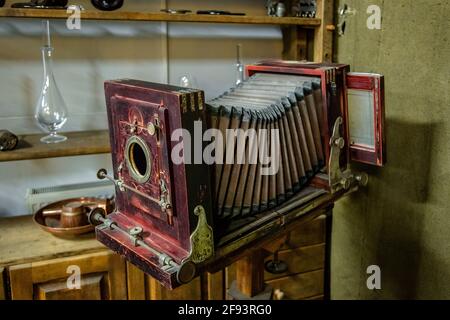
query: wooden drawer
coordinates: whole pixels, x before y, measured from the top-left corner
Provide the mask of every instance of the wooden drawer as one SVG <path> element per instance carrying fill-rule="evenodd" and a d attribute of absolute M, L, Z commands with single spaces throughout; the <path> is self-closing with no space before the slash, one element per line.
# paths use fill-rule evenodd
<path fill-rule="evenodd" d="M 310 272 L 297 274 L 297 275 L 290 276 L 268 281 L 267 282 L 274 290 L 278 290 L 285 294 L 283 299 L 296 300 L 311 298 L 314 298 L 323 295 L 324 281 L 324 270 L 317 270 Z"/>
<path fill-rule="evenodd" d="M 13 300 L 29 300 L 33 299 L 40 300 L 45 300 L 56 299 L 60 300 L 69 299 L 93 300 L 107 299 L 126 299 L 126 272 L 124 260 L 119 256 L 109 251 L 44 261 L 30 263 L 13 266 L 9 268 L 11 296 Z M 69 289 L 67 285 L 67 279 L 71 276 L 69 266 L 78 266 L 81 274 L 80 289 Z"/>
<path fill-rule="evenodd" d="M 323 294 L 320 295 L 311 297 L 309 297 L 302 300 L 324 300 L 325 298 Z"/>
<path fill-rule="evenodd" d="M 284 250 L 279 252 L 278 256 L 279 260 L 286 262 L 288 266 L 288 272 L 281 274 L 273 274 L 266 271 L 264 276 L 265 280 L 269 280 L 286 276 L 293 274 L 302 273 L 319 269 L 323 269 L 325 260 L 325 244 L 312 245 L 314 246 L 303 247 L 292 250 Z M 268 257 L 267 256 L 266 261 L 274 259 L 272 255 Z"/>
<path fill-rule="evenodd" d="M 283 245 L 282 249 L 290 249 L 318 244 L 326 242 L 326 221 L 325 216 L 321 216 L 307 223 L 303 224 L 296 230 L 290 233 L 287 243 Z"/>
<path fill-rule="evenodd" d="M 292 299 L 319 298 L 323 298 L 324 286 L 324 273 L 326 248 L 325 239 L 326 224 L 325 215 L 302 225 L 296 230 L 291 233 L 287 240 L 287 243 L 282 245 L 278 255 L 279 259 L 285 261 L 288 266 L 288 271 L 282 274 L 273 274 L 266 272 L 264 274 L 265 281 L 276 289 L 284 290 L 286 298 Z M 227 289 L 230 288 L 231 284 L 236 278 L 236 263 L 226 268 L 225 276 Z M 274 259 L 272 253 L 265 258 L 265 261 Z"/>
<path fill-rule="evenodd" d="M 289 268 L 287 272 L 282 274 L 272 274 L 268 272 L 264 272 L 264 278 L 266 281 L 289 277 L 301 273 L 306 273 L 323 269 L 324 268 L 325 254 L 325 243 L 311 246 L 299 248 L 297 249 L 280 251 L 279 255 L 279 259 L 287 263 Z M 236 263 L 226 269 L 226 278 L 227 288 L 229 288 L 234 280 L 236 280 Z M 269 255 L 265 260 L 273 260 L 273 255 Z M 317 285 L 323 287 L 323 277 Z M 293 277 L 291 281 L 297 281 Z"/>

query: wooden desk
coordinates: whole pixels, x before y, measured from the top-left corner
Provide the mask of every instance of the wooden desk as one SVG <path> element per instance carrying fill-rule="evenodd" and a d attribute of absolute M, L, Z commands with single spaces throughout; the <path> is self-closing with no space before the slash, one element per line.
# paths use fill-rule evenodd
<path fill-rule="evenodd" d="M 107 249 L 94 238 L 94 234 L 90 234 L 74 239 L 63 239 L 55 237 L 41 230 L 32 220 L 31 215 L 21 217 L 0 219 L 0 273 L 3 269 L 3 276 L 0 287 L 0 298 L 45 300 L 50 299 L 126 299 L 126 266 L 124 260 Z M 75 269 L 80 272 L 81 280 L 81 290 L 69 290 L 67 284 L 69 277 L 74 274 Z M 8 277 L 8 282 L 4 281 Z M 9 286 L 4 285 L 9 282 Z"/>
<path fill-rule="evenodd" d="M 41 230 L 32 220 L 31 216 L 0 218 L 0 299 L 212 299 L 227 299 L 226 293 L 232 281 L 236 279 L 236 262 L 212 274 L 206 272 L 190 283 L 172 291 L 165 289 L 156 281 L 111 252 L 95 239 L 93 233 L 70 240 L 58 238 Z M 324 284 L 326 277 L 326 220 L 323 216 L 300 225 L 290 233 L 289 240 L 281 247 L 280 258 L 288 263 L 289 269 L 286 273 L 278 275 L 265 273 L 264 278 L 273 288 L 281 290 L 291 299 L 321 299 L 324 295 Z M 71 275 L 67 273 L 68 267 L 75 265 L 80 268 L 83 290 L 67 290 L 66 280 Z M 271 259 L 270 254 L 266 259 Z"/>
<path fill-rule="evenodd" d="M 97 241 L 93 233 L 85 235 L 72 239 L 64 239 L 56 237 L 42 230 L 33 222 L 32 217 L 27 215 L 27 216 L 0 219 L 0 266 L 7 267 L 7 266 L 52 259 L 102 251 L 107 251 L 106 247 Z"/>

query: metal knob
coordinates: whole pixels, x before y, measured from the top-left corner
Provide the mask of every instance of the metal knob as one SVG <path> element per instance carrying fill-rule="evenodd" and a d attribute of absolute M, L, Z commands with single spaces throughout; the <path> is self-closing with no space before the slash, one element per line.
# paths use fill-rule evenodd
<path fill-rule="evenodd" d="M 348 190 L 351 186 L 351 179 L 346 178 L 342 178 L 340 182 L 340 183 L 345 190 Z"/>
<path fill-rule="evenodd" d="M 133 236 L 140 236 L 143 232 L 143 228 L 141 227 L 133 227 L 133 228 L 129 230 L 129 234 Z"/>
<path fill-rule="evenodd" d="M 180 265 L 176 275 L 177 279 L 177 280 L 180 284 L 184 284 L 189 282 L 195 277 L 196 273 L 196 266 L 193 262 L 189 261 L 186 261 Z"/>
<path fill-rule="evenodd" d="M 116 185 L 121 191 L 122 191 L 126 190 L 124 189 L 125 187 L 122 180 L 115 180 L 111 175 L 110 177 L 107 173 L 107 170 L 102 168 L 97 173 L 97 178 L 101 180 L 106 179 L 110 181 Z"/>
<path fill-rule="evenodd" d="M 355 179 L 358 181 L 359 185 L 364 186 L 364 187 L 367 186 L 369 179 L 369 178 L 368 174 L 363 172 L 355 176 Z"/>
<path fill-rule="evenodd" d="M 101 169 L 99 169 L 97 173 L 97 178 L 101 180 L 105 179 L 106 177 L 107 179 L 107 170 L 103 168 Z"/>
<path fill-rule="evenodd" d="M 344 148 L 345 144 L 345 142 L 344 138 L 340 137 L 334 141 L 334 144 L 340 148 L 340 149 Z"/>
<path fill-rule="evenodd" d="M 96 226 L 102 224 L 104 219 L 106 218 L 106 211 L 103 209 L 99 207 L 95 208 L 88 213 L 88 222 L 92 225 Z"/>
<path fill-rule="evenodd" d="M 270 260 L 265 263 L 265 267 L 266 271 L 272 274 L 282 274 L 288 271 L 288 268 L 287 263 L 281 260 L 276 261 L 274 260 Z"/>
<path fill-rule="evenodd" d="M 273 260 L 270 260 L 265 263 L 265 268 L 267 272 L 274 274 L 282 274 L 288 271 L 288 267 L 287 263 L 279 259 L 278 254 L 278 250 L 274 252 Z"/>
<path fill-rule="evenodd" d="M 135 247 L 139 246 L 139 240 L 142 240 L 143 230 L 143 228 L 138 226 L 136 226 L 127 231 Z"/>

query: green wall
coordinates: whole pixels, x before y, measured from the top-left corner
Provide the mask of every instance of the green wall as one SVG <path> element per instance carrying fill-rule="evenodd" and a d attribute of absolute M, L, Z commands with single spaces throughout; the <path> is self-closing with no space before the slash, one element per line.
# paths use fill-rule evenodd
<path fill-rule="evenodd" d="M 450 55 L 450 0 L 339 0 L 337 5 L 347 4 L 358 11 L 356 15 L 348 19 L 346 34 L 336 39 L 335 61 L 351 64 L 352 71 L 375 72 L 385 74 L 388 159 L 386 167 L 379 169 L 362 166 L 354 167 L 368 172 L 371 178 L 368 188 L 341 201 L 336 205 L 333 226 L 332 273 L 332 298 L 337 299 L 450 299 Z M 382 8 L 382 30 L 369 30 L 366 25 L 368 5 L 377 4 Z M 366 285 L 367 276 L 366 270 L 372 263 L 381 267 L 381 290 L 369 291 Z"/>

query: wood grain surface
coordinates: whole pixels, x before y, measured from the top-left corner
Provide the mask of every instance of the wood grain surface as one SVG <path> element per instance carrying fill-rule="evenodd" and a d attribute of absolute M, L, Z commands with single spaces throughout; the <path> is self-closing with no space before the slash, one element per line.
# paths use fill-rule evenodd
<path fill-rule="evenodd" d="M 19 136 L 19 143 L 16 149 L 9 151 L 0 152 L 0 162 L 5 161 L 36 159 L 56 157 L 71 156 L 105 153 L 110 153 L 110 147 L 109 136 L 107 130 L 101 130 L 97 131 L 86 131 L 63 133 L 61 134 L 69 138 L 66 141 L 54 144 L 46 144 L 39 141 L 46 134 L 41 134 L 23 135 Z"/>
<path fill-rule="evenodd" d="M 194 13 L 188 14 L 171 14 L 159 12 L 125 12 L 121 11 L 113 12 L 107 12 L 86 10 L 81 13 L 81 18 L 88 20 L 108 20 L 131 21 L 157 21 L 180 22 L 226 23 L 251 24 L 293 25 L 297 25 L 311 27 L 321 26 L 321 20 L 314 18 L 282 17 L 260 16 L 244 16 L 222 15 L 199 15 Z M 22 9 L 4 8 L 0 10 L 0 17 L 17 18 L 33 18 L 66 19 L 71 15 L 64 10 L 44 10 Z"/>

